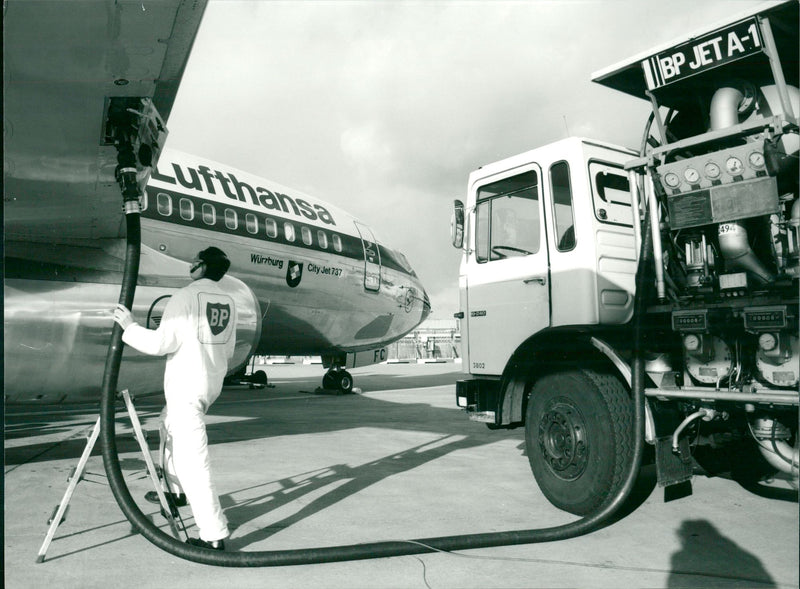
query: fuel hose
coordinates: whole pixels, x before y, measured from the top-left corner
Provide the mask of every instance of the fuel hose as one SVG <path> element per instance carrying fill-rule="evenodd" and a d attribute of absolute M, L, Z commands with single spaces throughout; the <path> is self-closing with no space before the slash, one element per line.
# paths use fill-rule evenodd
<path fill-rule="evenodd" d="M 120 508 L 136 530 L 157 547 L 180 558 L 208 565 L 231 567 L 260 567 L 298 565 L 366 559 L 513 545 L 550 542 L 568 539 L 587 534 L 613 522 L 628 498 L 637 480 L 644 447 L 645 416 L 643 343 L 643 319 L 646 294 L 652 281 L 648 269 L 652 239 L 648 228 L 650 209 L 646 214 L 637 274 L 633 324 L 634 352 L 632 383 L 634 414 L 634 451 L 623 483 L 616 494 L 612 495 L 593 513 L 573 522 L 555 527 L 404 540 L 389 541 L 325 547 L 269 551 L 218 551 L 186 544 L 161 530 L 139 508 L 126 485 L 120 466 L 115 437 L 115 396 L 123 348 L 121 327 L 115 323 L 107 356 L 101 395 L 101 438 L 103 462 L 111 490 Z M 119 302 L 131 309 L 138 275 L 141 230 L 138 202 L 126 202 L 127 249 Z"/>

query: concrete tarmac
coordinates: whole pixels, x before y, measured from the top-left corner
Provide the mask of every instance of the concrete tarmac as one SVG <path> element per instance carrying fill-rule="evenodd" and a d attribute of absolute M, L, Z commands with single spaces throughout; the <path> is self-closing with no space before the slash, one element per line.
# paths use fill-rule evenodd
<path fill-rule="evenodd" d="M 104 474 L 99 441 L 43 563 L 35 563 L 55 506 L 59 504 L 97 416 L 97 407 L 75 406 L 36 410 L 6 407 L 5 462 L 4 581 L 7 588 L 289 588 L 455 588 L 798 587 L 798 491 L 780 477 L 747 488 L 725 476 L 695 476 L 692 496 L 666 503 L 650 469 L 645 469 L 629 513 L 614 524 L 586 536 L 556 543 L 512 546 L 335 563 L 250 569 L 222 568 L 192 563 L 163 552 L 133 531 L 114 500 Z M 232 532 L 226 548 L 239 551 L 266 551 L 548 527 L 576 519 L 552 507 L 539 492 L 525 457 L 523 430 L 493 431 L 469 420 L 455 406 L 454 381 L 461 377 L 459 364 L 381 365 L 353 370 L 359 393 L 339 396 L 317 392 L 323 373 L 322 366 L 264 366 L 274 387 L 255 391 L 242 386 L 226 389 L 208 415 L 208 433 L 215 480 Z M 123 471 L 134 498 L 158 526 L 170 530 L 157 508 L 141 498 L 153 488 L 125 412 L 118 412 L 118 441 Z M 158 396 L 136 399 L 138 413 L 149 436 L 153 457 L 157 454 L 157 418 L 164 400 Z M 192 536 L 198 535 L 188 507 L 180 510 Z"/>

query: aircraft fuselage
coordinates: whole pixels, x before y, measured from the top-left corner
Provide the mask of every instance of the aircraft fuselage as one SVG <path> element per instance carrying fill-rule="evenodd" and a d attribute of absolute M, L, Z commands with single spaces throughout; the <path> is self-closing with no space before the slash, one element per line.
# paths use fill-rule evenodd
<path fill-rule="evenodd" d="M 239 316 L 236 354 L 231 369 L 239 369 L 252 354 L 320 355 L 333 365 L 345 365 L 349 354 L 379 349 L 403 336 L 426 318 L 431 309 L 425 291 L 403 255 L 378 242 L 369 228 L 337 207 L 230 167 L 165 149 L 142 198 L 142 257 L 133 313 L 138 323 L 155 329 L 170 295 L 189 282 L 188 262 L 201 250 L 213 244 L 226 252 L 233 264 L 224 280 L 235 294 Z M 5 328 L 6 402 L 48 402 L 89 400 L 96 397 L 112 325 L 110 311 L 117 299 L 124 251 L 121 240 L 87 241 L 66 240 L 62 243 L 8 242 L 6 247 Z M 163 360 L 145 356 L 127 347 L 120 375 L 120 386 L 139 394 L 160 391 Z"/>

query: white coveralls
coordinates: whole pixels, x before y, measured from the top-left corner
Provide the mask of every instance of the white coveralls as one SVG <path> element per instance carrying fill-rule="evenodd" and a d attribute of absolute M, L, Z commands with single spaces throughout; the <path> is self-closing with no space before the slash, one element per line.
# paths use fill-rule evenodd
<path fill-rule="evenodd" d="M 211 542 L 228 537 L 227 520 L 223 514 L 212 480 L 204 415 L 219 395 L 235 346 L 236 312 L 233 299 L 214 281 L 201 277 L 171 296 L 157 330 L 149 330 L 133 322 L 123 333 L 123 341 L 143 353 L 151 355 L 167 355 L 164 382 L 166 406 L 162 415 L 162 440 L 166 440 L 165 472 L 173 493 L 185 493 L 192 510 L 202 540 Z"/>

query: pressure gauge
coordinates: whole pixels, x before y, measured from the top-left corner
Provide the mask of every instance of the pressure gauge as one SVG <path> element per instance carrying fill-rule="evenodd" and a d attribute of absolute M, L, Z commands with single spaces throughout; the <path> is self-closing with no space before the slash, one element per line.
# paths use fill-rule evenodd
<path fill-rule="evenodd" d="M 700 178 L 700 173 L 695 169 L 690 167 L 685 170 L 683 174 L 686 181 L 690 184 L 697 184 Z"/>
<path fill-rule="evenodd" d="M 760 152 L 751 152 L 748 158 L 751 167 L 756 168 L 762 168 L 765 163 L 764 155 Z"/>
<path fill-rule="evenodd" d="M 701 340 L 699 336 L 695 334 L 687 334 L 683 339 L 684 346 L 687 351 L 691 352 L 696 351 L 700 348 Z"/>
<path fill-rule="evenodd" d="M 708 162 L 704 168 L 704 172 L 707 178 L 712 180 L 716 179 L 720 176 L 721 172 L 719 165 L 714 162 Z"/>
<path fill-rule="evenodd" d="M 736 176 L 743 174 L 743 163 L 738 157 L 732 156 L 727 159 L 726 164 L 726 168 L 729 174 Z"/>
<path fill-rule="evenodd" d="M 758 342 L 759 347 L 765 351 L 770 351 L 774 350 L 777 345 L 777 339 L 774 334 L 768 333 L 764 333 L 759 336 Z"/>
<path fill-rule="evenodd" d="M 678 175 L 672 172 L 668 172 L 664 177 L 664 181 L 670 188 L 675 188 L 679 185 L 681 181 Z"/>

